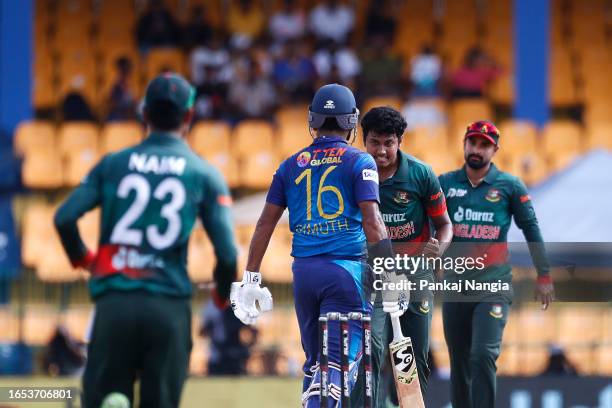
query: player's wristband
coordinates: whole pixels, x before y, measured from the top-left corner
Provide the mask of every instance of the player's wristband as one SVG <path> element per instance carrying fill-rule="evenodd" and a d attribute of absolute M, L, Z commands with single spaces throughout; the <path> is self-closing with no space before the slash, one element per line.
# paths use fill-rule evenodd
<path fill-rule="evenodd" d="M 261 273 L 257 272 L 244 271 L 242 283 L 257 284 L 259 285 L 262 282 Z"/>
<path fill-rule="evenodd" d="M 220 310 L 225 310 L 229 305 L 230 304 L 229 299 L 223 299 L 219 294 L 216 288 L 213 288 L 211 292 L 211 296 L 213 301 L 217 308 L 222 309 Z"/>
<path fill-rule="evenodd" d="M 551 284 L 553 283 L 552 279 L 550 275 L 541 275 L 539 276 L 538 276 L 536 281 L 538 285 L 539 284 Z"/>
<path fill-rule="evenodd" d="M 71 260 L 71 263 L 74 268 L 87 268 L 93 263 L 95 259 L 95 255 L 90 251 L 86 251 L 88 252 L 81 258 L 76 260 Z"/>

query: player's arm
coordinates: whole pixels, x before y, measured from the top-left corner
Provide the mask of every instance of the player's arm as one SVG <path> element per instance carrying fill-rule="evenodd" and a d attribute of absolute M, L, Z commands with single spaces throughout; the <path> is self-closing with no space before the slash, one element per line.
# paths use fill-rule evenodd
<path fill-rule="evenodd" d="M 213 272 L 216 288 L 212 293 L 214 301 L 222 308 L 229 297 L 231 285 L 236 276 L 237 260 L 237 251 L 234 238 L 231 215 L 231 197 L 228 189 L 220 175 L 215 173 L 208 177 L 206 182 L 204 199 L 200 207 L 200 218 L 213 246 L 216 259 L 216 264 Z"/>
<path fill-rule="evenodd" d="M 251 240 L 247 262 L 247 269 L 243 272 L 242 282 L 233 282 L 230 297 L 232 307 L 237 318 L 245 324 L 255 324 L 260 312 L 255 305 L 256 301 L 262 311 L 267 311 L 272 309 L 273 302 L 271 294 L 268 289 L 261 287 L 262 278 L 259 270 L 273 232 L 287 204 L 283 176 L 283 163 L 274 174 L 272 182 L 266 198 L 266 203 L 258 221 L 254 234 Z"/>
<path fill-rule="evenodd" d="M 285 208 L 278 205 L 266 202 L 258 221 L 252 238 L 250 244 L 246 267 L 248 271 L 259 271 L 264 256 L 275 228 Z"/>
<path fill-rule="evenodd" d="M 84 214 L 99 205 L 101 200 L 101 190 L 102 186 L 101 177 L 102 168 L 105 160 L 101 160 L 73 191 L 56 212 L 54 218 L 54 224 L 60 238 L 63 247 L 73 267 L 80 267 L 89 269 L 96 256 L 87 248 L 80 235 L 78 228 L 77 221 Z"/>
<path fill-rule="evenodd" d="M 510 208 L 516 224 L 523 232 L 534 264 L 537 272 L 536 291 L 536 298 L 542 302 L 542 308 L 546 310 L 554 298 L 554 287 L 549 273 L 550 267 L 545 250 L 544 243 L 533 206 L 529 195 L 525 186 L 520 180 L 516 180 L 513 193 L 510 200 Z"/>
<path fill-rule="evenodd" d="M 353 174 L 354 198 L 358 204 L 362 215 L 362 225 L 367 241 L 368 263 L 373 272 L 376 259 L 394 258 L 394 251 L 379 209 L 379 183 L 376 165 L 372 156 L 363 154 L 356 161 Z M 383 291 L 382 298 L 383 310 L 393 317 L 400 317 L 408 306 L 409 293 L 392 293 L 388 291 Z M 394 270 L 387 271 L 382 275 L 383 280 L 389 280 L 397 277 Z"/>

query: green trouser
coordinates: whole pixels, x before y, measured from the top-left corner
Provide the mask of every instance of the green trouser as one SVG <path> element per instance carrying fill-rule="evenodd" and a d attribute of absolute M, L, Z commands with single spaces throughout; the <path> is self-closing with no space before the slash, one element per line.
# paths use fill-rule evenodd
<path fill-rule="evenodd" d="M 416 360 L 419 379 L 422 393 L 426 393 L 430 370 L 427 363 L 428 359 L 429 341 L 433 310 L 431 302 L 425 303 L 411 302 L 409 308 L 400 318 L 403 335 L 411 338 Z M 385 407 L 385 393 L 382 379 L 385 362 L 388 357 L 388 346 L 392 339 L 392 332 L 390 318 L 383 310 L 381 305 L 374 305 L 372 316 L 372 356 L 373 384 L 375 407 Z"/>
<path fill-rule="evenodd" d="M 134 382 L 140 377 L 140 407 L 175 408 L 179 406 L 182 388 L 188 372 L 189 357 L 192 345 L 191 334 L 191 308 L 189 299 L 181 298 L 174 298 L 142 292 L 114 292 L 108 293 L 96 299 L 95 316 L 91 338 L 88 348 L 88 358 L 83 379 L 83 402 L 85 408 L 99 408 L 105 396 L 112 392 L 121 392 L 129 398 L 132 406 L 134 397 Z"/>
<path fill-rule="evenodd" d="M 495 406 L 496 381 L 496 361 L 500 353 L 503 330 L 506 323 L 509 309 L 509 303 L 458 303 L 448 302 L 443 304 L 443 321 L 445 338 L 448 346 L 451 368 L 451 400 L 453 408 L 491 408 Z"/>

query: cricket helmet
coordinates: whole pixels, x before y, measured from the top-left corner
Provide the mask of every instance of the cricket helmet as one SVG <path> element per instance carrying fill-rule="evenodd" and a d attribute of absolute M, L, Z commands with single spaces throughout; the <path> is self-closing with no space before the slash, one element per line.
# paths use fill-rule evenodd
<path fill-rule="evenodd" d="M 335 84 L 329 84 L 321 87 L 314 95 L 311 105 L 309 106 L 308 123 L 311 128 L 316 129 L 320 128 L 324 123 L 327 118 L 335 118 L 340 128 L 346 130 L 350 130 L 356 128 L 358 122 L 359 112 L 357 108 L 355 98 L 351 90 L 343 85 Z"/>

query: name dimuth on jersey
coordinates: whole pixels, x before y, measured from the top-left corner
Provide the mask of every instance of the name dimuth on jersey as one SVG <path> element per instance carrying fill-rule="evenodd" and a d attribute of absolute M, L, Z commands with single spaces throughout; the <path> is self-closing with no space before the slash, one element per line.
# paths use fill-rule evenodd
<path fill-rule="evenodd" d="M 170 174 L 179 176 L 183 174 L 186 166 L 186 160 L 184 157 L 168 156 L 146 155 L 148 154 L 131 153 L 129 161 L 129 170 L 135 171 L 141 173 L 153 173 L 159 175 L 163 175 Z"/>

